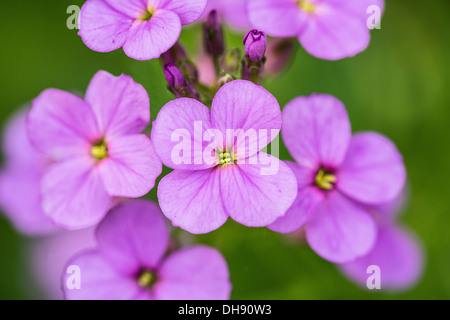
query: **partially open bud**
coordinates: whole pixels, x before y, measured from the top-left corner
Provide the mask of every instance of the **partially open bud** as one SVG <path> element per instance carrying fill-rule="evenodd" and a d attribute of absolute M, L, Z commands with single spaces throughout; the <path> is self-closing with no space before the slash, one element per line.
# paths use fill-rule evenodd
<path fill-rule="evenodd" d="M 172 91 L 177 98 L 186 97 L 194 98 L 195 99 L 199 99 L 199 95 L 197 91 L 186 79 L 181 71 L 175 66 L 171 64 L 164 64 L 164 74 L 167 82 L 168 82 L 170 90 Z"/>
<path fill-rule="evenodd" d="M 267 47 L 267 37 L 264 32 L 259 31 L 254 29 L 247 33 L 244 37 L 243 42 L 245 46 L 244 50 L 246 55 L 251 61 L 256 62 L 261 61 L 264 57 Z"/>
<path fill-rule="evenodd" d="M 171 88 L 172 89 L 178 90 L 186 86 L 186 80 L 184 76 L 180 70 L 174 65 L 167 62 L 164 66 L 164 73 L 166 80 Z"/>
<path fill-rule="evenodd" d="M 213 56 L 217 57 L 221 56 L 224 52 L 225 48 L 223 30 L 219 17 L 216 11 L 214 10 L 209 13 L 204 29 L 204 35 L 205 49 L 207 53 Z"/>

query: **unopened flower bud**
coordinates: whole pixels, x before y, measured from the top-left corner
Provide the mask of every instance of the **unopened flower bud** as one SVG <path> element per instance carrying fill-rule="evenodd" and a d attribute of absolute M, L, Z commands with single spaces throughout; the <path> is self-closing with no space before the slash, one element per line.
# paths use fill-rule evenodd
<path fill-rule="evenodd" d="M 214 10 L 209 13 L 204 29 L 204 36 L 205 48 L 206 52 L 213 56 L 217 57 L 221 56 L 224 52 L 225 48 L 223 30 L 219 17 L 216 11 Z"/>
<path fill-rule="evenodd" d="M 264 57 L 267 47 L 267 37 L 264 32 L 259 31 L 255 29 L 253 29 L 246 34 L 243 39 L 243 42 L 245 46 L 244 50 L 246 55 L 251 61 L 256 62 L 261 61 Z"/>

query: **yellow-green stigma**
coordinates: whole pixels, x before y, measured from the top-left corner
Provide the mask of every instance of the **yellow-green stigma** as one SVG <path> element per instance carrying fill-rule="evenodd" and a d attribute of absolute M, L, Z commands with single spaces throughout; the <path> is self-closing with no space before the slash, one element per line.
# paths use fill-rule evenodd
<path fill-rule="evenodd" d="M 333 189 L 334 185 L 335 184 L 337 180 L 334 174 L 331 173 L 323 169 L 319 169 L 319 170 L 316 175 L 315 180 L 315 185 L 319 188 L 323 190 L 329 190 Z"/>
<path fill-rule="evenodd" d="M 157 278 L 155 273 L 151 271 L 147 270 L 141 271 L 138 277 L 138 285 L 142 288 L 151 288 L 156 282 Z"/>
<path fill-rule="evenodd" d="M 108 156 L 108 150 L 106 142 L 104 140 L 100 140 L 92 145 L 90 152 L 92 157 L 96 160 L 98 161 L 102 160 Z"/>
<path fill-rule="evenodd" d="M 234 157 L 232 154 L 232 153 L 225 151 L 226 152 L 222 151 L 218 152 L 218 164 L 221 165 L 226 165 L 234 163 Z"/>
<path fill-rule="evenodd" d="M 315 12 L 315 8 L 316 9 L 314 4 L 307 0 L 302 0 L 298 1 L 298 4 L 301 9 L 310 14 Z"/>
<path fill-rule="evenodd" d="M 149 21 L 152 17 L 154 13 L 154 11 L 152 9 L 148 8 L 145 14 L 144 14 L 138 19 L 141 21 Z"/>

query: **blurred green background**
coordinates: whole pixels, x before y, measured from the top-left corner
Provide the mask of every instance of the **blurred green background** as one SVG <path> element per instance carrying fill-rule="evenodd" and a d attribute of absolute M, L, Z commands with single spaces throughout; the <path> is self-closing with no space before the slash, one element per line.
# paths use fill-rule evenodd
<path fill-rule="evenodd" d="M 333 62 L 316 59 L 300 48 L 290 69 L 278 78 L 266 81 L 263 85 L 284 105 L 294 97 L 315 92 L 332 94 L 341 99 L 348 108 L 354 131 L 373 130 L 385 134 L 395 142 L 404 156 L 411 186 L 411 202 L 401 219 L 422 239 L 426 252 L 426 268 L 422 280 L 410 291 L 395 294 L 382 292 L 368 292 L 357 287 L 342 276 L 334 265 L 320 258 L 305 245 L 287 240 L 286 236 L 279 235 L 268 230 L 247 228 L 230 221 L 222 228 L 210 234 L 196 237 L 196 241 L 216 246 L 225 256 L 229 264 L 233 286 L 232 299 L 435 299 L 450 299 L 450 185 L 449 181 L 450 161 L 449 125 L 450 111 L 449 71 L 450 61 L 450 4 L 448 0 L 421 1 L 417 0 L 401 1 L 388 0 L 381 30 L 373 30 L 370 48 L 354 58 Z M 0 122 L 2 128 L 15 110 L 28 103 L 44 89 L 53 87 L 71 91 L 84 92 L 92 76 L 101 68 L 116 75 L 126 73 L 145 86 L 151 98 L 152 120 L 156 117 L 158 110 L 172 98 L 166 87 L 159 61 L 139 62 L 126 57 L 121 50 L 106 54 L 97 53 L 88 49 L 77 35 L 77 31 L 66 28 L 67 7 L 72 4 L 81 6 L 84 1 L 27 1 L 3 1 L 0 16 L 2 27 L 0 31 L 0 95 L 1 99 Z M 29 286 L 22 284 L 27 268 L 23 249 L 32 241 L 17 234 L 6 219 L 0 217 L 0 299 L 24 299 L 39 298 Z M 191 51 L 197 46 L 200 33 L 199 26 L 183 30 L 181 41 Z M 241 46 L 241 35 L 226 34 L 230 46 Z M 282 158 L 289 159 L 289 155 L 282 149 Z M 150 194 L 155 199 L 155 190 Z"/>

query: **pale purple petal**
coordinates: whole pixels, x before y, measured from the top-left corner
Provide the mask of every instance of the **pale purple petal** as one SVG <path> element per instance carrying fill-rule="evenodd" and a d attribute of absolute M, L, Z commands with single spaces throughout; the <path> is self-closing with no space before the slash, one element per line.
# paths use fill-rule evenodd
<path fill-rule="evenodd" d="M 95 227 L 90 228 L 77 231 L 61 232 L 49 237 L 39 239 L 35 239 L 30 243 L 27 249 L 28 254 L 27 259 L 27 268 L 32 275 L 42 294 L 44 299 L 60 300 L 64 299 L 61 283 L 61 278 L 62 274 L 67 272 L 66 265 L 69 260 L 76 254 L 89 249 L 93 249 L 95 245 L 94 233 Z"/>
<path fill-rule="evenodd" d="M 20 168 L 26 167 L 30 167 L 38 169 L 42 167 L 45 163 L 44 157 L 31 145 L 27 131 L 26 120 L 30 109 L 26 108 L 15 113 L 8 122 L 5 127 L 2 138 L 2 144 L 5 163 L 9 166 L 12 166 Z"/>
<path fill-rule="evenodd" d="M 298 37 L 300 42 L 307 52 L 316 57 L 329 60 L 336 60 L 356 55 L 366 49 L 370 40 L 370 33 L 363 16 L 357 16 L 338 6 L 331 6 L 325 3 L 317 6 L 315 13 L 308 16 L 308 20 Z"/>
<path fill-rule="evenodd" d="M 316 212 L 318 207 L 325 198 L 325 194 L 313 185 L 314 177 L 315 173 L 308 168 L 289 162 L 286 163 L 294 173 L 297 179 L 298 189 L 298 194 L 296 199 L 285 215 L 279 218 L 272 224 L 267 227 L 274 231 L 282 233 L 288 233 L 296 231 L 310 221 Z"/>
<path fill-rule="evenodd" d="M 212 248 L 201 246 L 197 246 L 179 251 L 169 256 L 162 266 L 158 274 L 159 280 L 154 289 L 154 294 L 156 299 L 165 300 L 226 300 L 230 298 L 231 286 L 229 279 L 229 273 L 226 261 L 218 251 Z"/>
<path fill-rule="evenodd" d="M 176 170 L 166 176 L 160 181 L 158 189 L 158 195 L 159 203 L 164 214 L 174 225 L 194 234 L 207 233 L 217 229 L 225 223 L 228 217 L 223 206 L 220 187 L 220 170 L 210 169 L 211 170 L 189 171 Z"/>
<path fill-rule="evenodd" d="M 328 95 L 319 95 L 315 94 L 309 97 L 299 97 L 287 104 L 283 111 L 283 121 L 282 134 L 284 143 L 295 160 L 302 165 L 317 170 L 321 165 L 329 169 L 337 169 L 343 161 L 347 151 L 351 138 L 351 133 L 350 122 L 344 106 L 340 100 Z"/>
<path fill-rule="evenodd" d="M 229 0 L 225 1 L 221 0 L 208 0 L 208 2 L 201 18 L 202 20 L 206 20 L 207 17 L 212 10 L 216 10 L 223 21 L 226 25 L 230 27 L 239 31 L 248 31 L 253 29 L 252 25 L 249 19 L 248 11 L 247 7 L 248 3 L 248 0 Z"/>
<path fill-rule="evenodd" d="M 134 19 L 127 15 L 114 9 L 103 0 L 87 0 L 81 8 L 79 19 L 79 25 L 80 29 L 79 34 L 86 46 L 93 50 L 100 52 L 108 52 L 113 51 L 123 46 L 127 38 L 127 34 L 131 27 Z"/>
<path fill-rule="evenodd" d="M 384 10 L 384 0 L 344 0 L 346 1 L 338 0 L 323 0 L 323 2 L 332 7 L 336 10 L 344 11 L 352 14 L 356 17 L 358 17 L 362 20 L 365 21 L 369 18 L 369 14 L 367 12 L 368 8 L 373 5 L 380 7 L 382 13 Z"/>
<path fill-rule="evenodd" d="M 204 157 L 204 153 L 209 143 L 203 139 L 206 130 L 211 129 L 210 116 L 210 111 L 206 106 L 194 99 L 184 98 L 179 98 L 168 103 L 162 108 L 153 124 L 151 138 L 155 151 L 163 163 L 167 167 L 175 169 L 192 170 L 205 169 L 214 166 L 215 162 L 208 163 Z"/>
<path fill-rule="evenodd" d="M 211 118 L 212 126 L 220 130 L 226 142 L 226 147 L 235 146 L 237 153 L 237 157 L 242 159 L 253 155 L 264 148 L 277 136 L 281 126 L 282 119 L 280 107 L 275 97 L 263 88 L 249 81 L 241 80 L 235 80 L 226 84 L 218 91 L 213 100 L 211 111 Z M 237 141 L 230 139 L 226 132 L 233 128 L 237 137 Z"/>
<path fill-rule="evenodd" d="M 131 18 L 137 19 L 143 16 L 147 13 L 148 9 L 148 0 L 125 0 L 127 1 L 119 0 L 102 0 L 105 2 L 112 8 L 121 13 Z"/>
<path fill-rule="evenodd" d="M 162 173 L 162 164 L 154 152 L 153 147 L 148 137 L 144 135 L 128 135 L 130 136 L 117 137 L 107 141 L 108 151 L 108 156 L 96 165 L 100 173 L 106 189 L 111 196 L 118 197 L 122 197 L 137 198 L 145 195 L 154 187 L 156 178 Z"/>
<path fill-rule="evenodd" d="M 69 289 L 67 284 L 71 282 L 71 273 L 64 273 L 62 280 L 62 284 L 66 300 L 132 300 L 137 297 L 141 297 L 145 290 L 139 287 L 136 279 L 122 275 L 115 270 L 95 251 L 79 254 L 68 262 L 67 267 L 72 266 L 76 266 L 80 268 L 81 274 L 81 289 Z M 150 293 L 148 297 L 150 300 Z"/>
<path fill-rule="evenodd" d="M 6 125 L 3 137 L 4 167 L 0 173 L 0 206 L 9 220 L 13 223 L 14 227 L 24 234 L 32 236 L 45 234 L 53 232 L 58 229 L 53 224 L 49 218 L 45 216 L 41 208 L 39 193 L 40 179 L 43 168 L 47 162 L 42 155 L 31 146 L 27 133 L 26 126 L 26 120 L 28 109 L 24 109 L 15 114 Z"/>
<path fill-rule="evenodd" d="M 346 198 L 338 192 L 335 191 L 328 194 L 327 199 L 318 209 L 314 217 L 306 226 L 306 239 L 313 250 L 323 258 L 336 263 L 343 263 L 351 261 L 366 254 L 372 249 L 375 244 L 377 235 L 377 227 L 375 222 L 371 215 L 364 209 Z"/>
<path fill-rule="evenodd" d="M 90 142 L 99 138 L 99 132 L 96 120 L 89 105 L 80 98 L 70 93 L 64 91 L 53 89 L 48 89 L 33 101 L 33 106 L 28 116 L 27 123 L 28 134 L 31 141 L 36 148 L 54 160 L 61 160 L 76 155 L 89 154 Z"/>
<path fill-rule="evenodd" d="M 150 201 L 146 200 L 131 200 L 118 205 L 113 209 L 99 226 L 96 232 L 99 253 L 111 266 L 121 274 L 131 276 L 138 274 L 143 267 L 151 270 L 156 269 L 168 246 L 169 236 L 168 228 L 165 222 L 162 214 L 157 205 Z"/>
<path fill-rule="evenodd" d="M 43 235 L 55 232 L 57 228 L 43 212 L 41 208 L 40 199 L 40 173 L 33 169 L 14 167 L 7 167 L 4 171 L 0 173 L 0 207 L 8 218 L 21 233 L 31 236 Z"/>
<path fill-rule="evenodd" d="M 337 188 L 350 197 L 361 202 L 368 204 L 381 204 L 395 199 L 401 192 L 405 184 L 406 176 L 406 172 L 402 157 L 394 144 L 388 138 L 376 133 L 367 132 L 356 134 L 352 139 L 347 156 L 337 176 Z"/>
<path fill-rule="evenodd" d="M 106 214 L 111 205 L 112 200 L 106 191 L 102 180 L 99 174 L 94 168 L 93 159 L 85 158 L 77 158 L 54 164 L 47 169 L 42 179 L 41 186 L 42 204 L 44 212 L 59 226 L 72 230 L 85 228 L 96 224 L 101 221 Z"/>
<path fill-rule="evenodd" d="M 261 227 L 266 226 L 272 223 L 278 218 L 284 215 L 293 203 L 297 195 L 298 188 L 295 176 L 291 169 L 282 161 L 270 155 L 261 152 L 251 158 L 247 164 L 229 165 L 220 169 L 221 173 L 221 192 L 224 205 L 228 214 L 236 221 L 244 225 L 252 227 Z M 272 162 L 270 166 L 263 163 L 262 158 L 256 159 L 262 157 L 267 160 Z"/>
<path fill-rule="evenodd" d="M 130 134 L 136 134 L 141 132 L 150 124 L 150 104 L 148 95 L 145 89 L 141 85 L 137 83 L 129 76 L 123 75 L 116 77 L 104 71 L 98 71 L 91 81 L 86 94 L 86 101 L 91 105 L 99 124 L 100 131 L 104 134 L 111 136 Z"/>
<path fill-rule="evenodd" d="M 291 0 L 249 0 L 248 7 L 249 17 L 251 22 L 255 28 L 271 36 L 280 37 L 291 37 L 296 36 L 299 34 L 307 19 L 307 15 L 302 11 L 295 1 Z"/>
<path fill-rule="evenodd" d="M 285 215 L 277 219 L 275 222 L 268 226 L 270 230 L 281 233 L 290 233 L 299 229 L 309 222 L 313 217 L 324 198 L 324 194 L 318 189 L 314 187 L 307 187 L 298 191 L 298 195 L 291 207 L 288 210 Z"/>
<path fill-rule="evenodd" d="M 127 36 L 127 40 L 123 46 L 124 51 L 128 57 L 138 60 L 148 60 L 161 57 L 159 56 L 168 50 L 176 43 L 181 32 L 181 24 L 179 16 L 170 10 L 161 10 L 157 10 L 149 21 L 135 21 L 132 26 Z"/>
<path fill-rule="evenodd" d="M 405 187 L 395 199 L 386 203 L 381 204 L 373 206 L 368 206 L 373 214 L 377 217 L 379 225 L 389 225 L 395 223 L 398 219 L 401 214 L 403 214 L 409 202 L 410 198 L 410 191 L 407 183 Z"/>
<path fill-rule="evenodd" d="M 350 263 L 339 266 L 344 274 L 361 286 L 366 288 L 366 282 L 371 274 L 366 273 L 369 266 L 375 265 L 380 267 L 381 289 L 385 289 L 396 290 L 405 289 L 415 284 L 419 279 L 423 270 L 423 254 L 420 245 L 415 236 L 400 227 L 394 226 L 386 227 L 379 230 L 378 239 L 376 244 L 369 254 Z"/>
<path fill-rule="evenodd" d="M 157 8 L 167 9 L 176 13 L 180 18 L 182 26 L 193 22 L 200 18 L 200 17 L 204 11 L 206 6 L 207 0 L 188 0 L 190 1 L 182 0 L 149 0 L 150 5 L 153 2 L 158 3 Z"/>

